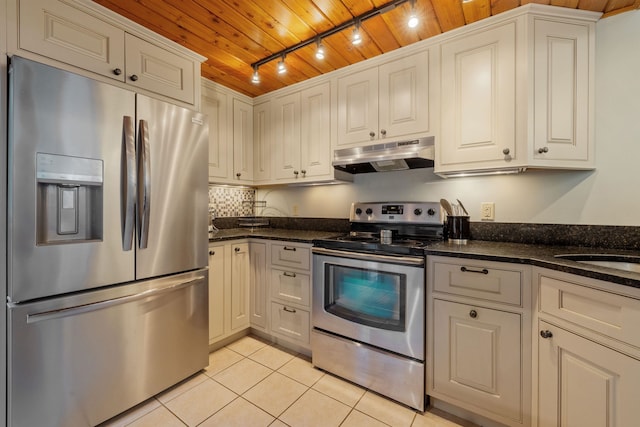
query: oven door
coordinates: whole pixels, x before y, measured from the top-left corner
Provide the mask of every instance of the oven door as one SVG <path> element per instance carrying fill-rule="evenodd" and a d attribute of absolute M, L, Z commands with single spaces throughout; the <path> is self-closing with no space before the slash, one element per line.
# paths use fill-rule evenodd
<path fill-rule="evenodd" d="M 424 257 L 401 257 L 332 250 L 321 248 L 313 248 L 313 324 L 314 328 L 345 337 L 419 360 L 424 361 L 424 332 L 425 282 Z"/>

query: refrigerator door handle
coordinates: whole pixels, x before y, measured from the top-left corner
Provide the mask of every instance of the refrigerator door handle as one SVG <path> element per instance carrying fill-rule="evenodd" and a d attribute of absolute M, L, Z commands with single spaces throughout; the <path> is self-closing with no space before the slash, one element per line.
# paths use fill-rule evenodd
<path fill-rule="evenodd" d="M 26 323 L 29 324 L 82 314 L 92 312 L 127 303 L 145 298 L 153 297 L 178 290 L 195 284 L 206 279 L 202 275 L 188 280 L 160 288 L 153 288 L 134 294 L 101 301 L 94 303 L 86 304 L 38 313 L 28 314 Z"/>
<path fill-rule="evenodd" d="M 150 167 L 151 161 L 150 156 L 149 133 L 148 122 L 145 120 L 139 120 L 138 139 L 138 219 L 139 247 L 142 249 L 147 248 L 150 216 L 150 189 L 151 185 L 150 178 Z"/>
<path fill-rule="evenodd" d="M 123 251 L 131 251 L 134 237 L 135 210 L 137 179 L 135 149 L 134 122 L 131 116 L 123 116 L 123 150 L 121 188 L 121 204 L 123 212 Z"/>

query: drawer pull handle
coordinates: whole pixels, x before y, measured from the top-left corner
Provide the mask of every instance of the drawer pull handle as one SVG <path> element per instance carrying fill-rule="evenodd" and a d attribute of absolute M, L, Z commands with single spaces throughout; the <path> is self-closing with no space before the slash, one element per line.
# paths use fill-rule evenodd
<path fill-rule="evenodd" d="M 553 336 L 552 332 L 548 330 L 541 330 L 540 332 L 540 336 L 545 339 L 552 338 Z"/>
<path fill-rule="evenodd" d="M 481 270 L 470 269 L 464 266 L 463 266 L 459 269 L 463 272 L 469 272 L 474 273 L 485 274 L 485 275 L 489 273 L 488 269 L 484 268 Z"/>
<path fill-rule="evenodd" d="M 214 250 L 210 250 L 209 253 L 210 257 L 211 256 L 215 255 L 215 251 Z"/>
<path fill-rule="evenodd" d="M 290 313 L 296 313 L 296 310 L 294 309 L 289 309 L 289 308 L 285 306 L 284 308 L 283 306 L 283 310 Z"/>
<path fill-rule="evenodd" d="M 472 309 L 469 313 L 469 315 L 470 317 L 475 319 L 476 317 L 477 319 L 478 314 L 476 310 Z"/>
<path fill-rule="evenodd" d="M 295 247 L 289 248 L 291 247 L 284 246 L 283 250 L 288 251 L 294 251 L 295 253 L 296 249 Z"/>
<path fill-rule="evenodd" d="M 294 278 L 296 277 L 296 273 L 283 272 L 283 275 L 287 277 L 291 277 Z"/>

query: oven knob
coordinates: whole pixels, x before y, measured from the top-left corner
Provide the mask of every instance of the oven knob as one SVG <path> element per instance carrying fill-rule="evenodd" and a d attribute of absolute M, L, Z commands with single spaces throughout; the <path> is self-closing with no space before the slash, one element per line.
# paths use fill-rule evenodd
<path fill-rule="evenodd" d="M 365 212 L 367 215 L 371 215 L 373 212 L 371 208 L 367 208 Z"/>
<path fill-rule="evenodd" d="M 355 212 L 358 216 L 359 215 L 362 213 L 362 209 L 360 208 L 356 208 Z"/>
<path fill-rule="evenodd" d="M 422 213 L 423 212 L 422 209 L 418 208 L 417 207 L 414 211 L 414 213 L 416 216 L 420 216 Z"/>
<path fill-rule="evenodd" d="M 430 216 L 436 215 L 434 214 L 436 213 L 434 209 L 428 209 L 427 214 Z"/>

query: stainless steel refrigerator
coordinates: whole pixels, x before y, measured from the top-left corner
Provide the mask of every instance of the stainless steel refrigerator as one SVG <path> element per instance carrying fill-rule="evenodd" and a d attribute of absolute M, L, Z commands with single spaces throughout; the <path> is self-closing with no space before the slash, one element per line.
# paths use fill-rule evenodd
<path fill-rule="evenodd" d="M 19 57 L 12 57 L 9 70 L 7 249 L 8 289 L 8 424 L 12 426 L 88 426 L 97 424 L 150 397 L 205 367 L 208 363 L 207 228 L 207 127 L 202 114 Z"/>

